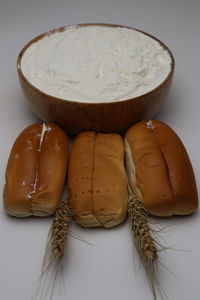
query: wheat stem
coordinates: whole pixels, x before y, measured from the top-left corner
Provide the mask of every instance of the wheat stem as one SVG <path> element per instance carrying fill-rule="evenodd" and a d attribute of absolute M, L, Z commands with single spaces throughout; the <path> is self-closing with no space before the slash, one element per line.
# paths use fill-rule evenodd
<path fill-rule="evenodd" d="M 158 250 L 154 239 L 151 233 L 151 230 L 148 224 L 147 217 L 147 213 L 142 203 L 138 199 L 135 194 L 131 190 L 129 200 L 128 213 L 130 224 L 131 230 L 133 234 L 136 248 L 147 275 L 148 280 L 155 300 L 157 299 L 156 292 L 156 287 L 158 287 L 158 283 L 156 273 L 156 268 L 158 261 Z"/>
<path fill-rule="evenodd" d="M 49 294 L 49 299 L 52 299 L 53 292 L 55 284 L 59 269 L 60 264 L 64 255 L 66 246 L 66 239 L 69 233 L 69 226 L 73 216 L 70 207 L 68 199 L 65 199 L 60 205 L 56 211 L 54 219 L 49 232 L 46 246 L 45 253 L 41 269 L 41 273 L 38 280 L 38 284 L 32 299 L 42 299 L 42 298 L 46 299 Z"/>

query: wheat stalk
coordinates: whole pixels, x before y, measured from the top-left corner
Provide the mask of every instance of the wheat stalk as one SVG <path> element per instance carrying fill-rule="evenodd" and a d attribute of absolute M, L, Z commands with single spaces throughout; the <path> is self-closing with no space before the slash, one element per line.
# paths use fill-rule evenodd
<path fill-rule="evenodd" d="M 69 231 L 69 225 L 72 219 L 72 211 L 71 211 L 68 199 L 67 199 L 62 202 L 56 212 L 54 220 L 50 230 L 49 237 L 48 235 L 47 247 L 49 243 L 49 245 L 51 256 L 49 262 L 50 264 L 52 260 L 56 259 L 61 260 L 64 254 L 66 237 Z M 47 262 L 48 264 L 48 260 L 47 258 Z"/>
<path fill-rule="evenodd" d="M 46 299 L 49 294 L 49 299 L 52 299 L 55 284 L 61 262 L 65 252 L 66 244 L 66 239 L 69 233 L 69 226 L 73 216 L 69 203 L 68 199 L 65 199 L 60 205 L 56 211 L 54 219 L 49 232 L 46 247 L 43 261 L 41 269 L 41 273 L 38 279 L 38 283 L 33 296 L 32 299 L 42 299 L 42 298 Z"/>
<path fill-rule="evenodd" d="M 147 213 L 141 201 L 139 201 L 135 194 L 131 190 L 130 192 L 129 202 L 128 209 L 128 213 L 130 224 L 131 230 L 133 234 L 136 248 L 147 275 L 148 280 L 155 300 L 157 299 L 156 292 L 156 288 L 159 288 L 158 282 L 156 274 L 156 269 L 158 262 L 158 251 L 161 251 L 157 247 L 157 243 L 152 235 L 152 230 L 149 225 L 147 219 Z"/>

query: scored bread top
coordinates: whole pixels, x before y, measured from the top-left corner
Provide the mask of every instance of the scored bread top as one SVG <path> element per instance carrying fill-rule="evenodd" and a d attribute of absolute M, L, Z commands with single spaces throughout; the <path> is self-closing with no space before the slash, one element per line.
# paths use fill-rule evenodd
<path fill-rule="evenodd" d="M 13 216 L 24 217 L 32 215 L 43 216 L 53 214 L 58 206 L 60 201 L 61 193 L 63 188 L 66 172 L 68 157 L 68 145 L 67 138 L 63 130 L 58 126 L 52 123 L 34 124 L 24 129 L 18 137 L 13 145 L 9 158 L 6 171 L 6 183 L 4 189 L 4 206 L 6 211 Z"/>
<path fill-rule="evenodd" d="M 124 146 L 122 138 L 117 134 L 97 134 L 94 132 L 85 132 L 78 135 L 74 141 L 72 147 L 69 164 L 68 179 L 68 186 L 70 202 L 77 222 L 83 226 L 89 227 L 98 226 L 111 227 L 120 223 L 125 219 L 127 212 L 127 206 L 128 196 L 126 176 L 124 166 Z"/>
<path fill-rule="evenodd" d="M 4 206 L 6 211 L 10 214 L 16 216 L 29 216 L 32 214 L 31 209 L 31 191 L 33 191 L 33 185 L 35 181 L 35 176 L 37 163 L 39 159 L 39 153 L 37 150 L 39 146 L 40 135 L 42 124 L 35 124 L 35 125 L 24 129 L 22 133 L 18 137 L 15 142 L 12 148 L 7 165 L 6 172 L 6 183 L 4 189 Z"/>
<path fill-rule="evenodd" d="M 130 169 L 133 169 L 129 167 L 129 177 L 132 182 L 134 182 L 134 186 L 137 193 L 143 202 L 146 209 L 152 214 L 160 216 L 169 216 L 173 214 L 179 214 L 181 215 L 193 213 L 196 209 L 198 205 L 198 200 L 197 191 L 194 174 L 188 155 L 182 142 L 173 130 L 168 126 L 161 122 L 153 120 L 148 122 L 141 122 L 135 125 L 128 130 L 125 137 L 127 152 L 127 160 L 130 164 L 131 159 L 135 169 L 133 172 L 134 176 L 130 173 Z M 131 179 L 131 176 L 135 178 L 136 179 Z"/>
<path fill-rule="evenodd" d="M 198 200 L 197 189 L 193 169 L 189 157 L 185 148 L 181 140 L 171 128 L 165 124 L 157 121 L 152 121 L 153 125 L 153 129 L 164 158 L 168 167 L 169 179 L 173 194 L 174 201 L 173 208 L 173 214 L 181 214 L 181 215 L 193 213 L 197 208 L 198 204 Z"/>

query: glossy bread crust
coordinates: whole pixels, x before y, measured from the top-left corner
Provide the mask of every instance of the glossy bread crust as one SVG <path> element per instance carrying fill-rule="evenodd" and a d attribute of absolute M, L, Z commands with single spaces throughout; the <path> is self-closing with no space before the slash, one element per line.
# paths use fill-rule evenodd
<path fill-rule="evenodd" d="M 141 122 L 130 128 L 127 132 L 125 136 L 126 151 L 129 179 L 130 183 L 135 190 L 141 201 L 143 201 L 145 207 L 151 214 L 159 216 L 184 215 L 191 214 L 197 209 L 198 203 L 198 198 L 194 172 L 189 157 L 181 140 L 171 128 L 162 122 L 153 120 L 148 122 Z"/>
<path fill-rule="evenodd" d="M 66 135 L 60 127 L 52 123 L 44 123 L 42 124 L 34 124 L 23 130 L 16 140 L 12 148 L 9 158 L 6 171 L 6 182 L 3 195 L 4 201 L 4 207 L 8 214 L 19 217 L 24 217 L 32 215 L 41 216 L 46 216 L 54 213 L 59 204 L 65 179 L 68 159 L 68 143 Z"/>

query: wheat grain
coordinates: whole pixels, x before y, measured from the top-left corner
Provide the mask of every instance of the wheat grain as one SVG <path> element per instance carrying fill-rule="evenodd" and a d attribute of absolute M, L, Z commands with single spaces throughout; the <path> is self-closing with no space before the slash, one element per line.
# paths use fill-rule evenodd
<path fill-rule="evenodd" d="M 147 213 L 143 205 L 137 198 L 135 194 L 130 190 L 129 204 L 128 209 L 128 213 L 130 224 L 131 230 L 133 234 L 136 248 L 139 255 L 141 261 L 145 269 L 150 286 L 155 300 L 157 299 L 156 292 L 156 288 L 159 289 L 158 280 L 157 281 L 156 271 L 158 260 L 158 250 L 157 245 L 155 240 L 152 235 L 151 231 L 152 231 L 148 223 L 147 218 Z"/>
<path fill-rule="evenodd" d="M 62 202 L 60 206 L 56 212 L 54 220 L 50 231 L 49 240 L 51 251 L 52 259 L 56 259 L 61 260 L 64 254 L 65 244 L 66 238 L 69 231 L 69 225 L 72 218 L 72 213 L 69 204 L 68 199 L 67 199 Z"/>
<path fill-rule="evenodd" d="M 36 288 L 32 299 L 38 299 L 47 298 L 52 299 L 53 294 L 56 281 L 58 274 L 61 269 L 61 262 L 65 252 L 66 244 L 66 239 L 69 233 L 69 226 L 73 216 L 69 203 L 68 199 L 65 199 L 60 205 L 56 211 L 54 219 L 49 232 L 46 247 L 43 261 L 41 269 L 41 273 L 38 279 Z"/>

